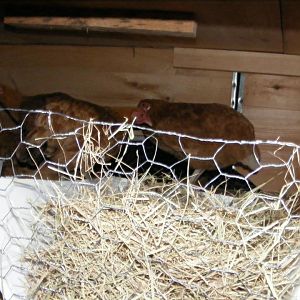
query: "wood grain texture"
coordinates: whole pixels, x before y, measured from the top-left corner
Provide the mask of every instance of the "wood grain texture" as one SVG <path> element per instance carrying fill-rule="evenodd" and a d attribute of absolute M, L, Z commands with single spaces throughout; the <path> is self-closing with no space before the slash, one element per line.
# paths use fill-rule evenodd
<path fill-rule="evenodd" d="M 275 76 L 271 75 L 247 74 L 246 77 L 245 93 L 244 98 L 244 114 L 254 123 L 258 138 L 263 139 L 276 139 L 278 136 L 282 140 L 295 143 L 300 144 L 300 78 L 298 77 Z"/>
<path fill-rule="evenodd" d="M 254 123 L 257 134 L 257 138 L 262 139 L 268 138 L 269 139 L 277 139 L 279 136 L 281 141 L 294 142 L 300 144 L 300 115 L 299 111 L 295 111 L 279 109 L 275 109 L 267 108 L 246 106 L 244 110 L 244 114 Z"/>
<path fill-rule="evenodd" d="M 294 143 L 300 146 L 300 77 L 294 77 L 254 74 L 247 74 L 246 78 L 244 108 L 243 112 L 250 120 L 254 125 L 256 133 L 256 138 L 264 140 L 274 140 L 278 139 L 283 142 Z M 262 189 L 269 192 L 279 192 L 286 180 L 292 180 L 287 166 L 281 167 L 265 167 L 255 176 L 251 178 L 257 185 L 270 180 Z M 278 151 L 279 145 L 262 144 L 260 148 L 262 156 L 262 163 L 265 165 L 272 163 L 276 164 L 287 163 L 296 148 L 286 146 Z M 300 167 L 296 152 L 293 161 L 296 179 L 300 179 Z"/>
<path fill-rule="evenodd" d="M 56 69 L 73 68 L 74 71 L 95 70 L 99 72 L 127 72 L 138 73 L 142 72 L 153 73 L 174 73 L 172 64 L 173 52 L 171 49 L 157 49 L 141 48 L 119 47 L 112 47 L 60 46 L 40 46 L 36 45 L 18 46 L 4 46 L 0 46 L 1 60 L 1 66 L 8 68 L 49 68 Z"/>
<path fill-rule="evenodd" d="M 171 37 L 161 37 L 158 41 L 157 37 L 138 35 L 128 35 L 120 33 L 101 33 L 64 34 L 47 34 L 35 32 L 19 32 L 0 30 L 0 43 L 39 44 L 58 44 L 124 46 L 157 47 L 188 47 L 255 51 L 278 52 L 283 52 L 279 0 L 253 0 L 249 1 L 231 0 L 204 0 L 200 1 L 186 0 L 183 5 L 182 0 L 168 1 L 162 1 L 130 0 L 127 1 L 28 1 L 20 3 L 14 2 L 17 11 L 21 16 L 26 6 L 41 7 L 47 15 L 49 10 L 61 12 L 72 11 L 72 8 L 82 11 L 89 9 L 94 12 L 105 9 L 111 10 L 150 11 L 189 13 L 193 14 L 198 26 L 196 39 L 177 38 Z M 12 2 L 7 1 L 7 7 Z"/>
<path fill-rule="evenodd" d="M 215 102 L 228 104 L 230 100 L 231 88 L 231 73 L 225 72 L 205 71 L 191 72 L 187 71 L 181 72 L 173 68 L 173 49 L 122 48 L 110 47 L 79 47 L 57 46 L 0 46 L 0 82 L 12 85 L 11 77 L 15 81 L 19 90 L 29 95 L 58 91 L 63 91 L 77 98 L 86 99 L 95 103 L 119 106 L 126 106 L 135 105 L 141 98 L 160 98 L 172 101 L 191 102 Z"/>
<path fill-rule="evenodd" d="M 275 76 L 271 75 L 251 74 L 246 74 L 246 81 L 244 94 L 245 98 L 245 105 L 251 105 L 251 106 L 275 109 L 279 109 L 295 111 L 295 110 L 300 111 L 300 77 Z"/>
<path fill-rule="evenodd" d="M 292 147 L 285 147 L 281 148 L 277 145 L 264 144 L 260 144 L 259 148 L 261 153 L 261 168 L 258 173 L 249 177 L 249 179 L 264 192 L 277 193 L 283 188 L 285 184 L 289 183 L 296 179 L 300 180 L 300 169 L 298 159 L 297 152 L 292 152 L 296 149 Z M 242 174 L 247 175 L 245 171 L 240 168 L 239 167 L 238 171 Z M 295 192 L 294 186 L 289 192 L 290 193 Z M 290 168 L 292 164 L 294 168 Z"/>
<path fill-rule="evenodd" d="M 192 38 L 196 38 L 197 22 L 190 20 L 173 20 L 133 18 L 107 18 L 109 17 L 96 18 L 88 17 L 90 18 L 60 17 L 4 17 L 4 24 L 16 27 L 37 29 L 60 30 L 78 30 L 116 32 L 144 34 L 163 36 L 170 36 Z"/>
<path fill-rule="evenodd" d="M 174 66 L 184 68 L 192 68 L 228 71 L 236 71 L 252 73 L 273 74 L 296 76 L 300 76 L 300 56 L 296 55 L 291 55 L 268 53 L 255 52 L 233 51 L 220 50 L 202 49 L 180 48 L 175 48 L 174 53 Z"/>
<path fill-rule="evenodd" d="M 267 167 L 263 169 L 258 173 L 258 174 L 249 178 L 257 187 L 260 187 L 260 190 L 266 193 L 272 193 L 270 194 L 278 193 L 281 191 L 285 184 L 292 181 L 290 176 L 286 176 L 288 171 L 287 168 L 283 167 L 281 168 Z M 291 187 L 289 190 L 288 194 L 291 195 L 296 192 L 296 191 L 295 187 Z"/>
<path fill-rule="evenodd" d="M 300 54 L 300 20 L 299 16 L 300 8 L 300 2 L 293 0 L 285 0 L 281 1 L 282 9 L 282 16 L 283 32 L 284 52 L 291 54 Z"/>

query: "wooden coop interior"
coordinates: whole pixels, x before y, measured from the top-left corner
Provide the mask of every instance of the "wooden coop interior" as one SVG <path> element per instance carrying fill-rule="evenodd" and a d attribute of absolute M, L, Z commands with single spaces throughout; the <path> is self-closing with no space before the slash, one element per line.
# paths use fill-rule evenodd
<path fill-rule="evenodd" d="M 0 83 L 16 88 L 27 96 L 58 91 L 70 94 L 74 97 L 99 104 L 123 107 L 133 107 L 143 98 L 165 99 L 171 102 L 191 102 L 196 103 L 213 102 L 231 105 L 231 97 L 233 72 L 240 72 L 244 77 L 242 112 L 254 124 L 257 140 L 278 140 L 300 144 L 300 1 L 288 0 L 256 0 L 142 1 L 41 1 L 0 1 Z M 283 175 L 276 175 L 281 170 L 267 169 L 250 178 L 257 185 L 273 176 L 276 178 L 264 187 L 267 191 L 277 191 L 283 181 Z M 261 146 L 262 161 L 271 162 L 269 152 L 272 146 Z M 286 158 L 291 154 L 284 147 L 280 154 Z"/>

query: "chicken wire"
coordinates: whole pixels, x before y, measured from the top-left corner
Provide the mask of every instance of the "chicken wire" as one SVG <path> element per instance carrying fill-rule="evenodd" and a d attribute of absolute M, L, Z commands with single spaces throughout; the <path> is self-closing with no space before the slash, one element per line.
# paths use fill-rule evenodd
<path fill-rule="evenodd" d="M 23 121 L 19 125 L 8 127 L 1 126 L 0 137 L 7 137 L 1 155 L 3 177 L 0 189 L 1 205 L 0 225 L 1 239 L 1 289 L 5 295 L 5 299 L 27 299 L 28 294 L 26 277 L 31 267 L 23 261 L 24 251 L 29 248 L 39 249 L 40 232 L 35 227 L 40 221 L 36 213 L 36 206 L 56 201 L 58 190 L 60 195 L 73 195 L 81 191 L 82 187 L 87 187 L 99 195 L 109 186 L 111 193 L 122 193 L 128 197 L 132 197 L 132 183 L 150 182 L 177 183 L 164 194 L 152 188 L 150 194 L 161 197 L 168 206 L 169 213 L 165 216 L 171 224 L 179 219 L 174 198 L 184 188 L 189 198 L 190 194 L 215 192 L 222 206 L 230 214 L 234 208 L 234 198 L 237 193 L 247 193 L 248 200 L 239 209 L 239 214 L 245 216 L 246 208 L 256 201 L 257 195 L 275 209 L 285 211 L 287 223 L 282 225 L 280 235 L 272 231 L 272 227 L 258 226 L 250 222 L 249 240 L 262 233 L 275 234 L 280 241 L 288 244 L 286 235 L 296 226 L 293 222 L 297 222 L 297 207 L 299 179 L 296 174 L 299 166 L 299 146 L 293 143 L 276 140 L 272 141 L 239 141 L 198 138 L 178 133 L 159 131 L 133 125 L 127 120 L 118 124 L 81 120 L 64 115 L 43 111 L 10 110 L 24 113 Z M 257 169 L 242 175 L 231 168 L 221 169 L 218 164 L 217 156 L 227 144 L 251 145 L 267 148 L 271 161 L 261 161 Z M 42 142 L 37 145 L 27 141 L 23 127 L 28 117 L 33 114 L 46 115 L 48 122 L 49 136 L 40 136 Z M 64 147 L 59 148 L 62 160 L 58 162 L 52 161 L 44 154 L 46 142 L 50 140 L 63 140 L 71 137 L 78 148 L 77 154 L 65 162 Z M 263 192 L 264 182 L 255 185 L 252 181 L 256 173 L 269 169 L 282 171 L 283 182 L 276 193 Z M 183 139 L 209 143 L 217 143 L 221 145 L 212 157 L 192 157 L 185 150 L 182 144 Z M 184 154 L 183 158 L 179 159 L 160 153 L 159 135 L 168 135 L 176 138 Z M 191 159 L 213 160 L 216 167 L 215 171 L 202 174 L 203 182 L 193 184 L 193 171 L 189 169 Z M 25 145 L 32 153 L 32 149 L 37 149 L 43 159 L 29 168 L 18 163 L 16 155 L 21 145 Z M 60 115 L 68 120 L 73 119 L 78 125 L 72 132 L 54 132 L 51 119 L 55 115 Z M 274 266 L 268 269 L 276 268 L 292 258 L 291 274 L 287 274 L 285 278 L 299 278 L 299 272 L 294 265 L 298 260 L 300 247 L 291 250 Z M 257 291 L 248 288 L 248 296 L 241 294 L 243 298 L 260 299 L 280 298 L 280 294 L 270 284 L 268 288 L 269 292 L 262 295 Z M 101 138 L 99 128 L 105 128 L 106 136 L 113 147 L 118 147 L 118 153 L 113 157 L 109 157 L 110 146 L 101 150 Z M 146 294 L 118 294 L 124 299 L 138 297 L 157 299 L 165 299 L 169 296 L 153 291 Z M 190 290 L 197 290 L 196 284 L 178 278 L 169 270 L 168 276 L 175 283 L 185 286 Z M 101 210 L 112 210 L 118 212 L 119 207 L 111 203 L 102 203 Z M 208 291 L 191 294 L 190 298 L 212 297 Z M 192 220 L 190 215 L 182 215 L 182 219 L 187 218 L 196 226 L 200 222 L 194 213 Z M 231 272 L 226 269 L 219 270 L 211 269 L 210 272 Z M 127 203 L 124 209 L 133 209 L 132 204 Z M 45 180 L 50 172 L 52 179 L 56 182 Z M 69 168 L 71 161 L 75 163 L 75 170 Z M 236 275 L 243 277 L 244 270 L 240 270 Z M 219 242 L 229 243 L 220 237 Z M 281 156 L 282 150 L 289 155 Z M 95 139 L 90 133 L 96 131 Z M 116 298 L 116 293 L 107 298 Z M 141 132 L 148 132 L 145 138 Z M 137 223 L 136 219 L 132 218 L 132 223 Z M 52 243 L 43 239 L 43 243 Z M 209 209 L 216 209 L 215 204 Z M 195 212 L 200 208 L 195 206 Z M 49 293 L 53 292 L 47 287 Z"/>

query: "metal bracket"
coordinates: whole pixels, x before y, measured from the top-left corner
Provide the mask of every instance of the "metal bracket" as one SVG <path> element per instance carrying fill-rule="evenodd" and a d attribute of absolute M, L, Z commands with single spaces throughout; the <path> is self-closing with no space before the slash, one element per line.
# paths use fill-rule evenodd
<path fill-rule="evenodd" d="M 231 99 L 231 107 L 236 110 L 240 112 L 242 112 L 243 107 L 244 95 L 245 76 L 243 73 L 237 72 L 233 72 L 232 86 Z"/>

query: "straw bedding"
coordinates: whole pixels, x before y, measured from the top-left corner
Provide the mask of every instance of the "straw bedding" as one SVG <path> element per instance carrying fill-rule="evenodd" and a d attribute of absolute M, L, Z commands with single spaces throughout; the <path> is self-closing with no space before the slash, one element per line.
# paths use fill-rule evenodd
<path fill-rule="evenodd" d="M 147 181 L 133 180 L 122 192 L 112 189 L 108 181 L 95 189 L 83 187 L 69 198 L 56 187 L 56 197 L 50 199 L 45 205 L 37 207 L 40 221 L 36 225 L 35 243 L 26 252 L 25 260 L 29 267 L 28 281 L 30 298 L 41 299 L 281 299 L 288 296 L 299 279 L 300 224 L 297 217 L 293 217 L 283 201 L 275 197 L 250 192 L 239 197 L 229 198 L 226 205 L 220 196 L 210 192 L 195 192 L 189 187 L 180 186 L 174 182 L 159 182 L 151 179 Z"/>

